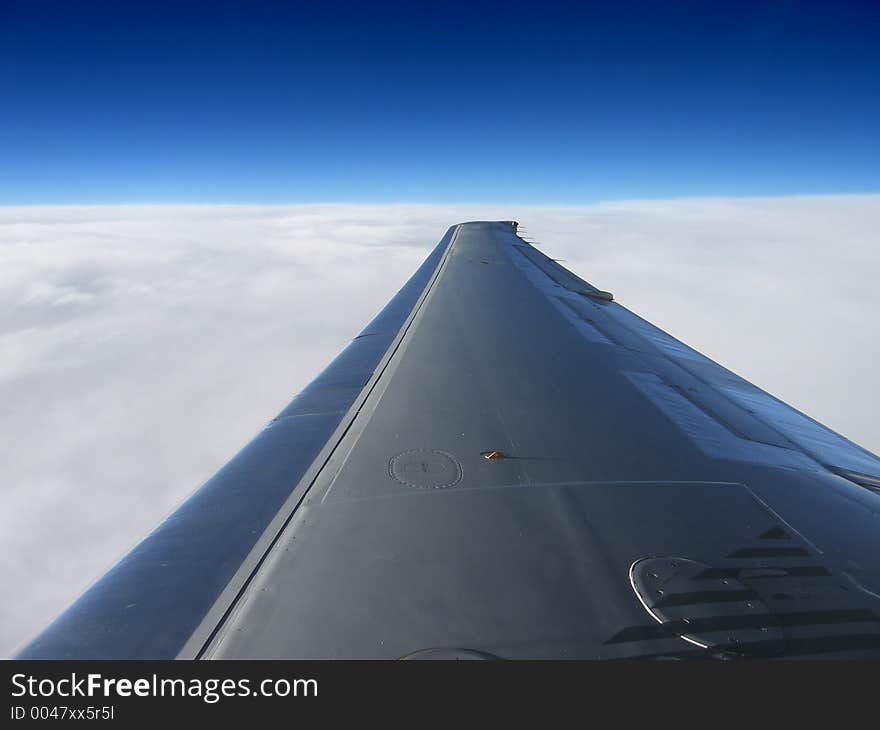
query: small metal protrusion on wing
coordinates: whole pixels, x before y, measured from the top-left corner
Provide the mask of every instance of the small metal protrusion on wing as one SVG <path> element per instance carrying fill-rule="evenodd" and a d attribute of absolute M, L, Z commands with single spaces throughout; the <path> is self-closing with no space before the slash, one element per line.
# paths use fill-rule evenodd
<path fill-rule="evenodd" d="M 605 301 L 613 301 L 614 298 L 611 292 L 595 289 L 582 289 L 577 292 L 584 296 Z"/>

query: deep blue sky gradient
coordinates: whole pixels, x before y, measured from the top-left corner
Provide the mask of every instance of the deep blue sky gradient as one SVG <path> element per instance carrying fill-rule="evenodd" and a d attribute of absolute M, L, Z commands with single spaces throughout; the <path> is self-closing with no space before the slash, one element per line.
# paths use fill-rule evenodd
<path fill-rule="evenodd" d="M 576 203 L 607 199 L 712 195 L 765 195 L 880 191 L 880 2 L 666 2 L 418 3 L 180 2 L 0 0 L 0 204 L 58 203 L 379 201 Z"/>

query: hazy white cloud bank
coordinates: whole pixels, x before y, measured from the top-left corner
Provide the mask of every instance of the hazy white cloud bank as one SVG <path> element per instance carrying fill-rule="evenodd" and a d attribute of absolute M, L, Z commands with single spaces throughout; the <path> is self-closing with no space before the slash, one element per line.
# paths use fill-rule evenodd
<path fill-rule="evenodd" d="M 247 441 L 310 380 L 399 288 L 450 224 L 467 219 L 515 219 L 551 254 L 595 285 L 612 290 L 619 301 L 734 370 L 874 451 L 880 450 L 876 365 L 880 356 L 877 319 L 880 302 L 880 196 L 607 203 L 581 208 L 426 206 L 150 206 L 0 208 L 0 460 L 4 475 L 0 497 L 0 654 L 8 654 L 40 628 Z"/>

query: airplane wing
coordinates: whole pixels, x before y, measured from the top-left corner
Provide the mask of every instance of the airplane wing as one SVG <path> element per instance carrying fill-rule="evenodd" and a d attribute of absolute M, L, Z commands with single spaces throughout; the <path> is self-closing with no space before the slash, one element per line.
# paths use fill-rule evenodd
<path fill-rule="evenodd" d="M 248 445 L 20 653 L 19 658 L 623 658 L 648 657 L 880 657 L 880 459 L 654 327 L 522 240 L 514 222 L 473 222 L 452 226 L 416 274 L 359 336 Z"/>

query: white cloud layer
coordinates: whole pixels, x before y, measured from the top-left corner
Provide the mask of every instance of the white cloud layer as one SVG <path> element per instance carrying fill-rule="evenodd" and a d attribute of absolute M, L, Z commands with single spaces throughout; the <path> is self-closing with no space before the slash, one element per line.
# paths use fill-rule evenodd
<path fill-rule="evenodd" d="M 307 205 L 299 206 L 145 206 L 0 208 L 0 459 L 5 473 L 0 498 L 0 654 L 8 654 L 37 631 L 243 445 L 319 371 L 400 287 L 451 223 L 472 219 L 516 219 L 554 257 L 598 287 L 612 290 L 619 301 L 740 374 L 872 450 L 880 451 L 876 367 L 880 354 L 877 319 L 880 302 L 880 195 L 765 199 L 713 199 L 609 203 L 577 208 Z"/>

